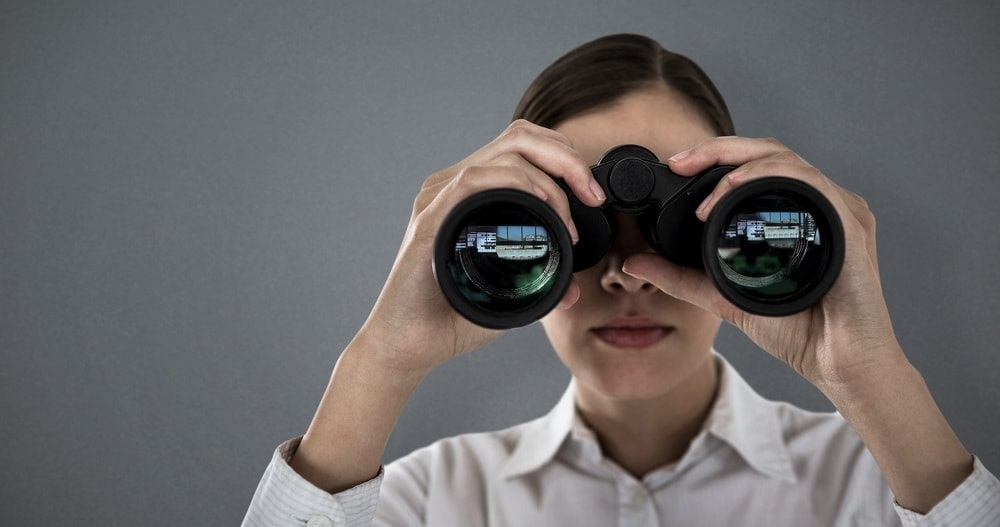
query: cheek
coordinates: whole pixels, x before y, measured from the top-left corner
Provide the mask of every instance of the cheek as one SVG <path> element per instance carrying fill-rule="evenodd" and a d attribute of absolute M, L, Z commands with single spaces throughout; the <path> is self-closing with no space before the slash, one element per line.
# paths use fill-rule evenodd
<path fill-rule="evenodd" d="M 558 309 L 551 312 L 541 320 L 542 325 L 550 342 L 561 356 L 560 350 L 571 346 L 575 338 L 575 326 L 573 318 L 568 310 L 560 310 Z"/>
<path fill-rule="evenodd" d="M 721 323 L 721 319 L 708 312 L 689 304 L 686 304 L 682 315 L 685 330 L 683 334 L 689 345 L 700 348 L 707 347 L 711 345 L 717 334 Z"/>
<path fill-rule="evenodd" d="M 604 259 L 591 268 L 578 272 L 574 274 L 574 280 L 581 290 L 581 301 L 590 301 L 604 291 L 601 285 L 601 270 L 607 266 Z M 582 304 L 578 303 L 574 307 Z"/>
<path fill-rule="evenodd" d="M 563 364 L 575 373 L 583 351 L 588 347 L 586 340 L 587 336 L 586 324 L 581 321 L 575 312 L 579 307 L 579 301 L 574 307 L 568 310 L 558 310 L 551 312 L 541 320 L 543 328 L 553 349 Z"/>
<path fill-rule="evenodd" d="M 555 309 L 540 320 L 551 341 L 567 342 L 579 339 L 581 328 L 585 331 L 587 327 L 586 321 L 597 310 L 593 307 L 599 305 L 603 291 L 600 284 L 599 275 L 592 267 L 591 269 L 574 274 L 574 281 L 580 289 L 580 296 L 570 309 Z"/>

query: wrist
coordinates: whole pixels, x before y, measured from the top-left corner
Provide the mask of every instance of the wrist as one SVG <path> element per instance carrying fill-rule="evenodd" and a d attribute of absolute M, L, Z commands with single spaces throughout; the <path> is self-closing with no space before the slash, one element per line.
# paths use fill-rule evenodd
<path fill-rule="evenodd" d="M 832 352 L 838 357 L 815 369 L 817 373 L 809 380 L 814 385 L 835 404 L 846 400 L 874 396 L 890 386 L 901 384 L 908 385 L 914 382 L 923 383 L 923 379 L 907 358 L 900 347 L 895 342 L 864 348 L 856 347 L 850 352 Z"/>
<path fill-rule="evenodd" d="M 340 361 L 348 362 L 352 368 L 363 370 L 365 375 L 373 380 L 382 379 L 391 385 L 406 390 L 414 390 L 437 365 L 423 357 L 416 345 L 406 345 L 388 340 L 381 336 L 385 333 L 365 325 L 342 352 Z"/>
<path fill-rule="evenodd" d="M 371 479 L 378 471 L 385 446 L 394 427 L 405 406 L 425 375 L 422 371 L 400 369 L 380 360 L 376 341 L 369 341 L 369 336 L 360 331 L 353 341 L 344 349 L 336 363 L 325 393 L 295 455 L 289 460 L 293 469 L 313 484 L 330 492 L 339 492 Z"/>
<path fill-rule="evenodd" d="M 954 433 L 935 402 L 922 375 L 900 352 L 887 355 L 863 368 L 858 368 L 834 380 L 817 385 L 861 439 L 878 464 L 899 504 L 910 510 L 926 513 L 966 478 L 972 469 L 971 456 Z"/>

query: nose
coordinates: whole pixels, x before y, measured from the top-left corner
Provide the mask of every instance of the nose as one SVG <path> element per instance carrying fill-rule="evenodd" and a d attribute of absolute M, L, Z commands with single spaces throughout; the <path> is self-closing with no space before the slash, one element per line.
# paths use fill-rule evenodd
<path fill-rule="evenodd" d="M 610 253 L 606 258 L 604 263 L 605 267 L 600 278 L 601 287 L 606 291 L 610 293 L 617 293 L 621 292 L 630 293 L 638 293 L 649 294 L 658 290 L 653 284 L 624 273 L 621 268 L 624 259 L 617 253 Z"/>
<path fill-rule="evenodd" d="M 620 214 L 617 220 L 618 227 L 615 239 L 605 258 L 599 265 L 603 265 L 600 281 L 603 289 L 608 292 L 651 293 L 659 290 L 653 284 L 624 273 L 621 268 L 625 259 L 633 254 L 654 251 L 646 242 L 640 231 L 637 218 Z"/>

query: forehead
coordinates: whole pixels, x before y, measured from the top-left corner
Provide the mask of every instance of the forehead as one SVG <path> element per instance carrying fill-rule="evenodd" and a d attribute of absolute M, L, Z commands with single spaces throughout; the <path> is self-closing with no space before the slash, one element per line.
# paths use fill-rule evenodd
<path fill-rule="evenodd" d="M 624 144 L 637 144 L 650 149 L 662 160 L 716 135 L 704 117 L 682 96 L 666 86 L 658 85 L 633 92 L 612 103 L 568 119 L 554 128 L 568 138 L 589 164 L 596 164 L 605 152 L 616 146 Z"/>

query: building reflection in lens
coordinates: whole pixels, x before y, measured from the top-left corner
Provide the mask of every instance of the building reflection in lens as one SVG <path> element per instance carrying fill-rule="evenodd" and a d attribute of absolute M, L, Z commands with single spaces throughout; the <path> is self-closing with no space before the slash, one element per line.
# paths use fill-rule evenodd
<path fill-rule="evenodd" d="M 799 211 L 778 211 L 735 215 L 724 232 L 718 247 L 718 254 L 723 263 L 723 271 L 729 280 L 744 287 L 761 288 L 773 285 L 785 279 L 799 267 L 811 246 L 819 245 L 821 240 L 812 214 Z"/>
<path fill-rule="evenodd" d="M 478 254 L 495 254 L 498 259 L 517 261 L 541 259 L 549 253 L 548 233 L 544 227 L 535 225 L 503 225 L 501 226 L 482 226 L 470 227 L 465 231 L 464 236 L 459 238 L 455 248 L 456 252 L 467 251 L 473 251 Z"/>

